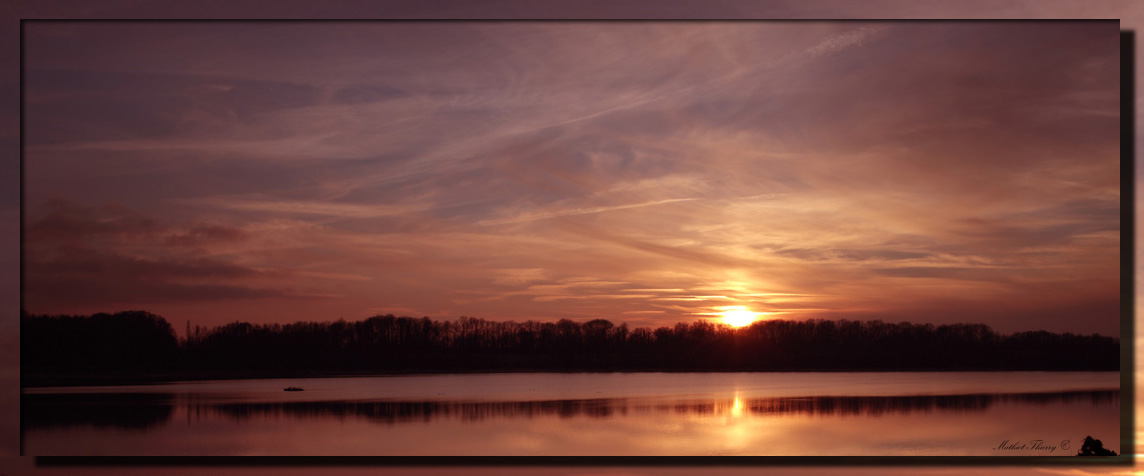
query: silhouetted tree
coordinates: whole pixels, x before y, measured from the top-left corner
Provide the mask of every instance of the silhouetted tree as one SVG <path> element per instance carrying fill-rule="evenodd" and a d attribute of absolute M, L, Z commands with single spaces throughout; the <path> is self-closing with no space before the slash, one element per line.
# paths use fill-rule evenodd
<path fill-rule="evenodd" d="M 1078 452 L 1077 456 L 1117 456 L 1114 451 L 1104 448 L 1101 440 L 1094 439 L 1090 436 L 1086 436 L 1081 448 L 1081 452 Z"/>
<path fill-rule="evenodd" d="M 151 371 L 170 368 L 177 358 L 178 343 L 173 329 L 165 319 L 144 311 L 127 311 L 114 314 L 101 313 L 86 317 L 76 316 L 32 316 L 26 313 L 21 313 L 21 371 L 40 372 L 110 372 Z"/>

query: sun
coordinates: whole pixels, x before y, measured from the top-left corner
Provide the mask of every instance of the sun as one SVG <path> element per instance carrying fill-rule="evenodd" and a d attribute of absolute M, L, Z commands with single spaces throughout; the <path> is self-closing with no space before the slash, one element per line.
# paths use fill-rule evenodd
<path fill-rule="evenodd" d="M 751 324 L 760 313 L 754 312 L 740 306 L 738 306 L 721 312 L 723 322 L 732 326 L 733 327 L 743 327 Z"/>

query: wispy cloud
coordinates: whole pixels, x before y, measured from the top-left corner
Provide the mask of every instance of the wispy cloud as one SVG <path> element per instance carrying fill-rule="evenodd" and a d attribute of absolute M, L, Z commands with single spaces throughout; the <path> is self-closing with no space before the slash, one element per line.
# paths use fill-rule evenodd
<path fill-rule="evenodd" d="M 686 201 L 697 200 L 694 198 L 677 198 L 641 203 L 621 205 L 604 206 L 588 208 L 578 208 L 546 212 L 519 215 L 509 218 L 502 219 L 484 220 L 477 223 L 485 226 L 521 223 L 566 216 L 582 215 L 600 213 L 611 211 L 654 206 L 659 205 Z"/>
<path fill-rule="evenodd" d="M 432 205 L 405 205 L 342 203 L 316 200 L 309 201 L 270 199 L 254 199 L 210 197 L 188 200 L 189 204 L 208 206 L 218 208 L 279 214 L 298 215 L 310 215 L 345 218 L 368 218 L 406 214 L 424 211 L 431 209 Z"/>
<path fill-rule="evenodd" d="M 887 30 L 885 27 L 873 26 L 863 26 L 857 29 L 828 37 L 817 44 L 808 49 L 808 53 L 813 57 L 820 57 L 838 53 L 847 49 L 852 48 L 859 47 L 871 39 L 883 33 Z"/>
<path fill-rule="evenodd" d="M 644 326 L 690 319 L 724 305 L 789 316 L 955 321 L 971 315 L 1005 331 L 1030 328 L 1117 333 L 1119 263 L 1119 31 L 1098 24 L 872 23 L 396 24 L 363 24 L 254 27 L 247 25 L 76 25 L 62 35 L 43 24 L 28 27 L 26 189 L 32 286 L 77 286 L 98 276 L 73 270 L 55 280 L 46 269 L 67 264 L 141 270 L 170 284 L 230 286 L 150 293 L 188 297 L 163 309 L 200 316 L 212 303 L 266 320 L 310 315 L 350 317 L 374 309 L 539 319 L 625 317 Z M 121 210 L 86 209 L 78 203 L 121 203 Z M 263 312 L 236 296 L 262 293 Z M 52 205 L 52 196 L 64 197 L 75 209 Z M 341 296 L 336 299 L 287 299 L 283 296 Z"/>

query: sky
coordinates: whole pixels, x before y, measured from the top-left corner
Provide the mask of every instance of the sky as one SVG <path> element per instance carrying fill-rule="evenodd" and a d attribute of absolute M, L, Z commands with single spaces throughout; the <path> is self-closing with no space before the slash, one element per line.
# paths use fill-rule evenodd
<path fill-rule="evenodd" d="M 182 325 L 351 319 L 389 313 L 449 320 L 464 315 L 497 320 L 605 319 L 652 327 L 719 317 L 725 309 L 746 308 L 764 319 L 849 319 L 943 323 L 982 322 L 1001 332 L 1032 330 L 1120 335 L 1120 25 L 1116 22 L 688 22 L 37 22 L 24 24 L 24 309 L 34 313 L 80 313 L 146 308 Z"/>

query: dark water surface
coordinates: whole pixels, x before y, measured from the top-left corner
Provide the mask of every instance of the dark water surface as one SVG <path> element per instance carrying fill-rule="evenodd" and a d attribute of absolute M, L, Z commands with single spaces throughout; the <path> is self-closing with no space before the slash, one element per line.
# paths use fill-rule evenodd
<path fill-rule="evenodd" d="M 907 455 L 1074 456 L 1086 435 L 1092 435 L 1119 454 L 1120 375 L 1115 372 L 994 372 L 918 373 L 744 373 L 482 374 L 214 381 L 107 387 L 25 388 L 21 406 L 24 453 L 30 455 L 801 455 Z M 303 387 L 305 392 L 283 392 L 287 386 Z"/>

